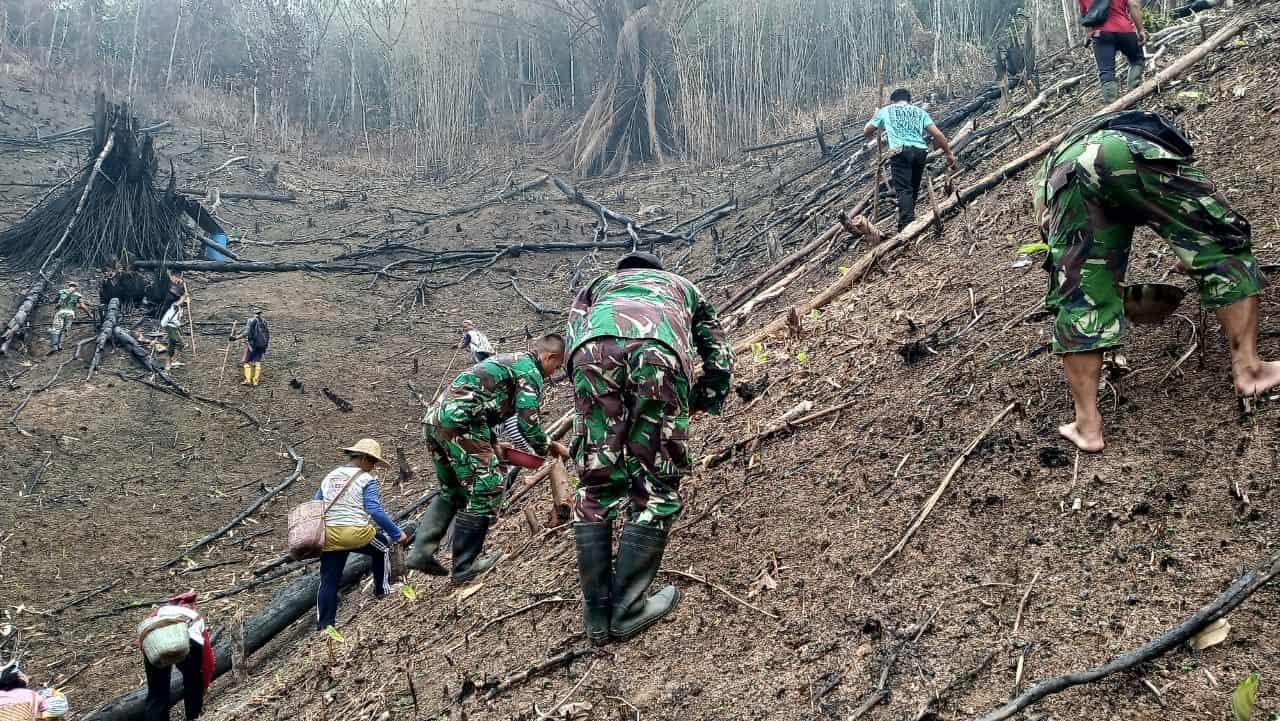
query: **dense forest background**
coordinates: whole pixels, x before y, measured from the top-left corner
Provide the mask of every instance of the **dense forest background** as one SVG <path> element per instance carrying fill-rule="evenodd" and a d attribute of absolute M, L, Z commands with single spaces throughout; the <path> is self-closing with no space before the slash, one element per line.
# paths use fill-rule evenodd
<path fill-rule="evenodd" d="M 1032 42 L 1042 55 L 1079 39 L 1073 0 L 0 0 L 0 61 L 9 72 L 27 71 L 35 82 L 105 87 L 110 97 L 131 98 L 139 111 L 152 116 L 175 114 L 299 156 L 319 145 L 384 164 L 384 169 L 439 177 L 468 166 L 487 153 L 553 152 L 580 173 L 618 172 L 634 162 L 657 162 L 674 157 L 709 163 L 756 141 L 824 119 L 829 127 L 850 116 L 857 98 L 872 102 L 881 82 L 910 78 L 940 93 L 961 91 L 992 75 L 995 52 L 1013 42 Z"/>

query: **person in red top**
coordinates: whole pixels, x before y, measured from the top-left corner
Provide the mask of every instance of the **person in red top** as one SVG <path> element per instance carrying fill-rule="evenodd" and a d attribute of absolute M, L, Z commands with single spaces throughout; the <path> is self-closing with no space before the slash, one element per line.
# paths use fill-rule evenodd
<path fill-rule="evenodd" d="M 188 622 L 190 649 L 187 658 L 175 665 L 183 678 L 183 696 L 186 721 L 197 719 L 202 714 L 204 698 L 213 678 L 214 666 L 214 655 L 206 622 L 196 609 L 197 593 L 189 592 L 172 598 L 164 605 L 153 609 L 149 616 L 172 617 L 182 618 Z M 144 721 L 165 721 L 169 718 L 170 696 L 170 684 L 173 667 L 161 668 L 151 663 L 144 652 L 143 656 L 147 686 L 147 695 L 144 713 Z"/>
<path fill-rule="evenodd" d="M 1143 24 L 1140 0 L 1110 0 L 1109 12 L 1106 19 L 1101 25 L 1087 29 L 1093 43 L 1094 54 L 1101 84 L 1104 103 L 1111 103 L 1119 97 L 1119 90 L 1116 78 L 1116 52 L 1123 53 L 1129 64 L 1127 82 L 1128 89 L 1136 88 L 1141 81 L 1145 62 L 1144 47 L 1147 37 Z M 1082 15 L 1087 12 L 1091 4 L 1103 0 L 1077 0 Z"/>

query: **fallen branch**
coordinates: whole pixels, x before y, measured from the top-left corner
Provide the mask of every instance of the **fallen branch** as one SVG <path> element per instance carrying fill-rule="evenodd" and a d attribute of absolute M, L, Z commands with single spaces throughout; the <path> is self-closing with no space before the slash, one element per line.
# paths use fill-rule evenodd
<path fill-rule="evenodd" d="M 1131 651 L 1115 657 L 1104 665 L 1085 671 L 1068 674 L 1043 680 L 1013 700 L 977 719 L 977 721 L 1004 721 L 1046 697 L 1075 686 L 1098 681 L 1115 673 L 1128 670 L 1153 660 L 1184 644 L 1211 624 L 1224 617 L 1263 587 L 1280 575 L 1280 554 L 1276 554 L 1237 579 L 1223 592 L 1181 624 L 1162 635 Z"/>
<path fill-rule="evenodd" d="M 157 570 L 168 568 L 207 546 L 233 529 L 254 513 L 267 502 L 294 483 L 302 475 L 304 460 L 292 447 L 287 447 L 286 452 L 295 462 L 295 469 L 286 479 L 276 486 L 266 490 L 246 509 L 221 528 L 201 539 L 171 560 L 152 569 Z"/>
<path fill-rule="evenodd" d="M 1016 402 L 1010 404 L 992 419 L 986 427 L 965 449 L 955 460 L 937 488 L 917 515 L 900 540 L 865 576 L 870 577 L 902 551 L 933 510 L 960 468 L 989 433 L 1010 413 L 1020 408 L 1020 404 Z"/>
<path fill-rule="evenodd" d="M 87 379 L 92 377 L 99 364 L 102 353 L 107 341 L 113 334 L 119 319 L 121 302 L 119 297 L 112 297 L 105 312 L 103 322 L 96 340 L 96 348 L 90 362 Z"/>
<path fill-rule="evenodd" d="M 7 325 L 2 337 L 3 342 L 0 346 L 0 355 L 7 354 L 10 344 L 14 338 L 21 334 L 29 316 L 53 276 L 56 275 L 57 269 L 47 275 L 43 272 L 38 274 L 36 279 L 28 289 L 14 314 Z"/>
<path fill-rule="evenodd" d="M 554 716 L 559 709 L 574 695 L 587 679 L 594 668 L 598 659 L 592 661 L 575 685 L 558 701 L 550 708 L 546 711 L 539 714 L 534 721 L 543 721 Z"/>
<path fill-rule="evenodd" d="M 426 220 L 433 220 L 462 215 L 497 204 L 515 197 L 531 190 L 545 185 L 550 178 L 550 174 L 544 174 L 531 180 L 511 188 L 490 199 L 453 209 L 440 213 L 433 213 L 395 206 L 387 206 L 391 209 L 423 216 Z"/>
<path fill-rule="evenodd" d="M 566 651 L 551 657 L 525 670 L 508 677 L 500 682 L 488 691 L 484 697 L 485 701 L 492 700 L 515 685 L 541 673 L 570 664 L 578 658 L 589 655 L 592 651 L 579 649 Z"/>
<path fill-rule="evenodd" d="M 297 197 L 292 194 L 285 195 L 279 194 L 251 192 L 233 192 L 219 191 L 219 197 L 223 200 L 254 200 L 270 202 L 293 203 L 297 201 Z M 191 188 L 176 189 L 178 194 L 203 197 L 207 196 L 207 191 L 202 191 Z"/>
<path fill-rule="evenodd" d="M 779 620 L 778 616 L 762 609 L 738 597 L 724 588 L 706 579 L 692 574 L 670 569 L 661 569 L 662 572 L 678 576 L 703 584 L 723 594 L 743 606 L 775 620 Z"/>
<path fill-rule="evenodd" d="M 820 420 L 852 406 L 859 401 L 854 399 L 841 403 L 823 408 L 796 419 L 779 421 L 749 438 L 732 444 L 715 454 L 704 458 L 703 467 L 709 468 L 718 465 L 732 457 L 736 451 L 758 443 L 780 433 Z"/>

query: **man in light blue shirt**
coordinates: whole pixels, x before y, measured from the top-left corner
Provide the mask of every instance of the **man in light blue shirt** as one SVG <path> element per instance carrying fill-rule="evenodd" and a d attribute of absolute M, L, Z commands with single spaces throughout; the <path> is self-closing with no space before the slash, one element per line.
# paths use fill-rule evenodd
<path fill-rule="evenodd" d="M 883 129 L 888 139 L 890 154 L 889 163 L 891 181 L 897 197 L 899 232 L 915 219 L 915 206 L 927 158 L 928 146 L 924 135 L 928 134 L 945 154 L 950 167 L 956 167 L 956 160 L 945 134 L 938 128 L 925 110 L 911 104 L 911 94 L 906 88 L 898 88 L 891 95 L 891 104 L 880 109 L 865 127 L 864 136 L 870 139 Z"/>

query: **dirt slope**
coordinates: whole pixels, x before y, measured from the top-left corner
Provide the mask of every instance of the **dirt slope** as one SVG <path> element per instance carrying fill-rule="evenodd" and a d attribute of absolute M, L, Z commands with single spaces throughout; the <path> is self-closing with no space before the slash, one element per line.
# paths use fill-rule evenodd
<path fill-rule="evenodd" d="M 490 542 L 513 555 L 465 595 L 433 579 L 411 578 L 418 597 L 371 601 L 367 587 L 345 598 L 339 613 L 346 643 L 329 644 L 300 623 L 269 652 L 254 656 L 246 678 L 218 681 L 209 718 L 535 718 L 559 700 L 591 703 L 588 718 L 735 719 L 845 718 L 871 692 L 896 649 L 888 700 L 863 718 L 968 718 L 1008 698 L 1021 656 L 1024 683 L 1102 661 L 1173 626 L 1228 583 L 1242 565 L 1274 549 L 1280 440 L 1274 407 L 1239 422 L 1230 392 L 1222 337 L 1211 321 L 1206 352 L 1160 380 L 1190 342 L 1185 321 L 1134 330 L 1125 351 L 1134 372 L 1104 396 L 1109 450 L 1099 457 L 1076 457 L 1055 434 L 1071 407 L 1040 316 L 1025 317 L 1044 291 L 1037 265 L 1015 267 L 1015 247 L 1034 238 L 1022 176 L 1005 184 L 948 222 L 942 238 L 922 237 L 805 325 L 803 339 L 767 342 L 762 358 L 741 357 L 739 382 L 771 378 L 767 393 L 695 428 L 695 452 L 708 455 L 749 436 L 800 402 L 853 404 L 845 411 L 687 479 L 686 512 L 663 565 L 714 582 L 719 590 L 672 574 L 685 596 L 675 615 L 635 641 L 537 676 L 486 702 L 486 685 L 583 646 L 572 538 L 564 528 L 531 538 L 518 512 L 508 515 Z M 50 458 L 37 494 L 0 510 L 0 531 L 7 613 L 24 626 L 49 674 L 81 673 L 70 685 L 83 709 L 140 681 L 127 644 L 138 611 L 94 620 L 94 612 L 187 587 L 223 589 L 278 552 L 286 508 L 311 493 L 339 443 L 368 432 L 404 447 L 414 465 L 427 465 L 415 438 L 418 408 L 404 382 L 429 393 L 449 360 L 448 348 L 433 345 L 416 370 L 404 352 L 453 335 L 463 315 L 518 344 L 526 326 L 548 327 L 493 275 L 442 290 L 406 316 L 392 316 L 408 285 L 365 277 L 291 275 L 197 279 L 195 299 L 210 336 L 182 377 L 203 392 L 245 403 L 270 430 L 243 429 L 239 416 L 175 400 L 105 372 L 86 385 L 74 377 L 35 397 L 17 422 L 36 436 L 0 435 L 19 482 Z M 1277 23 L 1267 18 L 1146 105 L 1176 115 L 1193 131 L 1203 165 L 1254 224 L 1256 251 L 1264 263 L 1278 263 L 1277 160 Z M 1280 660 L 1273 587 L 1235 613 L 1229 642 L 1202 653 L 1178 651 L 1142 670 L 1052 698 L 1037 709 L 1060 719 L 1222 719 L 1232 685 L 1253 669 L 1265 673 L 1257 719 L 1280 711 L 1265 674 Z M 411 225 L 384 206 L 449 207 L 497 191 L 505 172 L 457 189 L 380 188 L 345 211 L 323 210 L 334 197 L 308 197 L 300 206 L 232 205 L 227 215 L 257 240 L 318 239 L 313 245 L 244 246 L 253 258 L 325 256 Z M 621 208 L 656 202 L 686 213 L 717 201 L 729 185 L 767 187 L 774 167 L 792 171 L 813 162 L 805 148 L 723 173 L 680 170 L 626 178 L 590 191 Z M 255 480 L 284 477 L 286 442 L 308 458 L 306 477 L 254 519 L 272 535 L 215 545 L 199 562 L 239 561 L 229 566 L 175 576 L 145 570 L 234 515 L 258 493 Z M 432 227 L 418 242 L 439 247 L 484 243 L 515 228 L 543 238 L 578 233 L 583 213 L 533 198 Z M 248 394 L 218 379 L 226 328 L 265 298 L 275 333 L 264 386 Z M 999 423 L 967 462 L 931 517 L 902 555 L 868 579 L 863 576 L 892 547 L 953 461 L 992 418 L 1014 400 L 1026 410 Z M 508 261 L 544 305 L 563 304 L 576 256 L 535 256 Z M 1096 89 L 1085 82 L 1068 112 L 960 176 L 961 184 L 1025 150 L 1098 104 Z M 705 240 L 684 261 L 721 298 L 768 264 L 761 250 L 719 279 Z M 857 253 L 831 258 L 750 319 L 753 327 L 834 278 Z M 352 187 L 346 164 L 284 162 L 283 177 L 299 185 Z M 1131 279 L 1161 278 L 1173 261 L 1146 233 L 1133 253 Z M 117 586 L 54 619 L 12 610 L 20 604 L 42 611 L 118 578 Z M 1280 294 L 1264 297 L 1264 353 L 1280 356 Z M 253 610 L 263 596 L 246 593 L 210 607 L 215 624 Z M 40 360 L 7 394 L 15 405 L 57 367 Z M 232 154 L 224 145 L 186 159 L 186 173 L 215 167 Z M 426 468 L 389 499 L 400 508 L 433 483 Z M 935 352 L 907 367 L 899 349 L 921 339 Z M 324 385 L 356 403 L 345 415 L 318 394 Z M 261 183 L 261 176 L 237 167 L 223 188 Z M 548 417 L 568 404 L 562 384 L 547 398 Z M 367 217 L 356 239 L 332 230 Z M 1234 482 L 1250 495 L 1247 508 L 1229 494 Z M 756 220 L 759 206 L 737 220 L 743 229 Z M 261 152 L 251 165 L 268 168 L 274 157 Z M 25 370 L 17 360 L 5 360 L 8 376 Z M 286 385 L 295 376 L 307 384 L 303 395 Z M 195 146 L 194 131 L 180 130 L 180 142 Z M 1088 72 L 1081 53 L 1066 61 Z M 925 623 L 918 642 L 899 647 Z"/>

